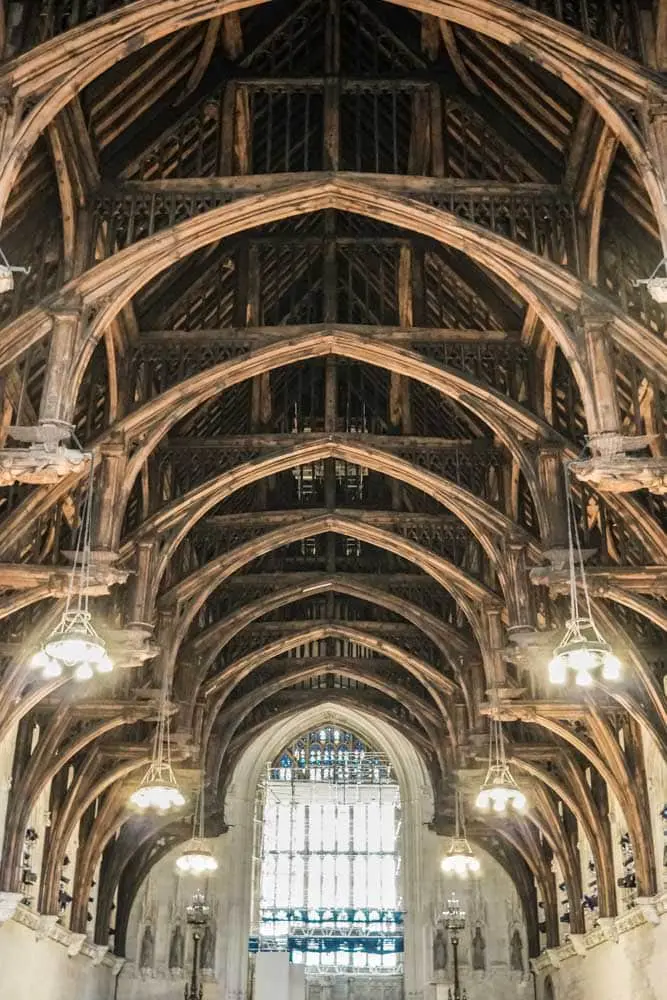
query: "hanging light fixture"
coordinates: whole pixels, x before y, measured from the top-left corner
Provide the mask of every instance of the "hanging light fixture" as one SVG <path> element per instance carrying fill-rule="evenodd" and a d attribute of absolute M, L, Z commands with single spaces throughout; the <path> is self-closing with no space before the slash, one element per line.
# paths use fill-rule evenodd
<path fill-rule="evenodd" d="M 573 673 L 576 684 L 585 687 L 592 685 L 596 675 L 600 674 L 605 681 L 618 681 L 621 675 L 621 662 L 601 634 L 593 619 L 581 548 L 575 507 L 569 480 L 569 468 L 566 463 L 564 468 L 568 519 L 568 538 L 570 613 L 564 637 L 556 648 L 548 669 L 550 683 L 563 685 Z M 584 600 L 584 609 L 580 608 L 575 559 L 575 548 Z"/>
<path fill-rule="evenodd" d="M 204 839 L 204 777 L 203 772 L 200 777 L 200 783 L 198 807 L 195 811 L 193 817 L 193 835 L 191 839 L 186 845 L 183 852 L 176 861 L 176 870 L 179 875 L 203 876 L 214 872 L 218 867 L 218 862 Z"/>
<path fill-rule="evenodd" d="M 491 720 L 489 754 L 489 764 L 487 774 L 476 800 L 477 808 L 485 810 L 492 808 L 495 813 L 505 813 L 508 806 L 518 811 L 524 809 L 526 804 L 526 797 L 521 791 L 512 775 L 506 758 L 502 730 L 502 722 L 494 716 Z"/>
<path fill-rule="evenodd" d="M 452 839 L 449 850 L 441 862 L 441 868 L 444 873 L 451 874 L 464 878 L 479 871 L 480 867 L 479 861 L 475 856 L 465 834 L 465 825 L 462 815 L 463 808 L 458 789 L 455 798 L 455 835 Z"/>
<path fill-rule="evenodd" d="M 33 656 L 30 662 L 31 667 L 41 671 L 43 679 L 54 679 L 66 674 L 78 681 L 90 680 L 95 674 L 112 672 L 113 664 L 107 652 L 105 644 L 93 626 L 89 606 L 89 598 L 91 559 L 91 531 L 94 477 L 94 462 L 89 455 L 90 469 L 87 488 L 82 507 L 65 607 L 61 620 L 54 631 Z"/>
<path fill-rule="evenodd" d="M 185 803 L 185 798 L 178 786 L 171 762 L 170 721 L 168 706 L 169 684 L 168 673 L 166 668 L 163 672 L 163 677 L 158 716 L 151 763 L 139 786 L 130 797 L 130 804 L 141 811 L 151 810 L 161 814 L 182 807 Z"/>

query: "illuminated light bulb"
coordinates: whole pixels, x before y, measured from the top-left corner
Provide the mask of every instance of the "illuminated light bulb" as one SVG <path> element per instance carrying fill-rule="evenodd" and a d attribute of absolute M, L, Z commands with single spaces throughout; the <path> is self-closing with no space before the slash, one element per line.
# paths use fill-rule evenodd
<path fill-rule="evenodd" d="M 154 810 L 160 813 L 165 813 L 172 809 L 180 808 L 184 805 L 186 800 L 178 786 L 174 784 L 156 782 L 143 784 L 130 795 L 130 804 L 141 810 Z"/>
<path fill-rule="evenodd" d="M 483 810 L 488 809 L 490 805 L 490 798 L 488 790 L 486 788 L 482 788 L 478 794 L 476 801 L 476 808 Z"/>
<path fill-rule="evenodd" d="M 513 806 L 516 810 L 520 811 L 525 809 L 527 802 L 526 797 L 519 789 L 514 793 Z"/>
<path fill-rule="evenodd" d="M 477 858 L 473 854 L 467 841 L 462 838 L 454 838 L 448 854 L 441 860 L 441 870 L 445 873 L 453 874 L 465 879 L 469 874 L 477 872 L 480 868 L 480 864 Z"/>
<path fill-rule="evenodd" d="M 47 669 L 52 660 L 42 649 L 33 655 L 30 660 L 30 665 L 31 669 L 39 670 L 43 670 Z"/>
<path fill-rule="evenodd" d="M 109 656 L 105 653 L 98 661 L 93 661 L 96 669 L 98 673 L 110 673 L 113 669 L 113 663 Z"/>
<path fill-rule="evenodd" d="M 620 659 L 614 653 L 605 653 L 603 657 L 603 664 L 602 675 L 605 680 L 616 681 L 620 679 L 622 668 Z"/>
<path fill-rule="evenodd" d="M 573 649 L 568 654 L 568 665 L 574 670 L 578 672 L 589 673 L 598 666 L 599 652 L 589 649 L 583 648 L 581 649 Z"/>
<path fill-rule="evenodd" d="M 60 663 L 56 660 L 51 659 L 47 657 L 47 661 L 42 671 L 42 675 L 44 679 L 55 679 L 61 676 L 63 671 Z"/>
<path fill-rule="evenodd" d="M 94 675 L 93 667 L 89 663 L 84 661 L 79 663 L 74 672 L 74 679 L 80 682 L 91 679 Z"/>
<path fill-rule="evenodd" d="M 562 685 L 565 684 L 567 675 L 567 664 L 563 655 L 559 654 L 552 658 L 548 665 L 549 679 L 552 684 Z"/>
<path fill-rule="evenodd" d="M 87 638 L 80 635 L 63 633 L 62 635 L 52 637 L 45 646 L 45 652 L 50 656 L 59 660 L 69 666 L 88 660 L 90 651 L 93 644 L 88 642 Z"/>
<path fill-rule="evenodd" d="M 177 874 L 199 876 L 213 872 L 218 869 L 218 863 L 210 850 L 202 840 L 196 838 L 191 841 L 182 855 L 176 861 Z"/>
<path fill-rule="evenodd" d="M 587 670 L 580 668 L 576 674 L 575 681 L 578 686 L 583 687 L 590 687 L 593 683 L 593 678 L 590 672 Z"/>

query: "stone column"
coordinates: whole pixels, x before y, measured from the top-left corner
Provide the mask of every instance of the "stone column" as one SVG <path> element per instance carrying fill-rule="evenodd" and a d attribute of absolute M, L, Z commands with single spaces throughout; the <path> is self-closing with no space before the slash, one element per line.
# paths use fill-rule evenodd
<path fill-rule="evenodd" d="M 77 309 L 59 311 L 54 313 L 49 354 L 45 373 L 39 412 L 39 424 L 63 424 L 70 425 L 73 418 L 72 408 L 75 402 L 70 397 L 73 371 L 76 359 L 77 342 L 81 326 L 81 311 Z"/>

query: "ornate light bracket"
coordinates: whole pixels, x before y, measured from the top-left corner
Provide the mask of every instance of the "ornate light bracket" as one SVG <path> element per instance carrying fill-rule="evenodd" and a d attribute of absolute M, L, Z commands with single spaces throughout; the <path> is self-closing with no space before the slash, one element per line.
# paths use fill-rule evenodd
<path fill-rule="evenodd" d="M 67 447 L 62 443 L 70 438 L 72 429 L 67 425 L 50 423 L 31 426 L 13 426 L 8 429 L 8 435 L 14 440 L 24 443 L 31 443 L 29 448 L 8 448 L 0 449 L 0 486 L 9 486 L 17 482 L 34 485 L 52 485 L 69 475 L 84 472 L 90 456 L 80 449 Z"/>
<path fill-rule="evenodd" d="M 592 458 L 573 462 L 570 467 L 579 480 L 590 485 L 600 492 L 622 494 L 646 489 L 657 495 L 667 495 L 667 457 L 633 457 L 627 453 L 647 447 L 651 439 L 647 436 L 627 436 L 613 433 L 590 436 L 587 442 L 592 453 Z"/>

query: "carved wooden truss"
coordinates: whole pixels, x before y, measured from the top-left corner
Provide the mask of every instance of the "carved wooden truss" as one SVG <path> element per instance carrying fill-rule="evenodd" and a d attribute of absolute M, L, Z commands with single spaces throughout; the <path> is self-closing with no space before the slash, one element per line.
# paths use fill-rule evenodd
<path fill-rule="evenodd" d="M 528 916 L 532 953 L 560 941 L 554 858 L 566 884 L 572 934 L 584 931 L 579 843 L 586 840 L 597 872 L 600 917 L 614 916 L 618 906 L 609 804 L 617 799 L 634 852 L 639 895 L 655 894 L 657 878 L 642 732 L 667 753 L 664 641 L 667 588 L 664 312 L 636 282 L 651 272 L 667 246 L 667 109 L 665 3 L 655 3 L 655 26 L 630 3 L 497 0 L 107 0 L 78 4 L 13 3 L 0 74 L 0 208 L 4 252 L 31 269 L 0 302 L 1 449 L 0 454 L 0 739 L 19 723 L 0 884 L 3 894 L 18 891 L 25 830 L 33 804 L 50 785 L 52 821 L 39 890 L 39 912 L 55 915 L 66 845 L 80 828 L 70 919 L 73 932 L 85 931 L 89 887 L 101 858 L 95 941 L 106 944 L 116 892 L 115 948 L 122 955 L 130 901 L 152 863 L 188 833 L 187 824 L 132 818 L 125 807 L 129 788 L 149 759 L 156 690 L 165 669 L 173 673 L 174 753 L 185 773 L 203 763 L 210 783 L 208 832 L 225 832 L 224 795 L 236 761 L 263 726 L 319 701 L 349 703 L 389 721 L 413 740 L 433 776 L 436 830 L 452 827 L 454 771 L 483 759 L 489 689 L 496 689 L 511 742 L 512 763 L 531 790 L 527 818 L 471 831 L 514 877 Z M 110 680 L 74 697 L 57 681 L 43 687 L 27 671 L 27 656 L 58 615 L 89 459 L 95 468 L 94 609 L 119 668 Z M 566 523 L 562 462 L 576 460 L 573 490 L 598 622 L 627 665 L 622 691 L 553 698 L 544 667 L 564 622 Z M 536 887 L 544 907 L 544 927 L 537 928 Z"/>

